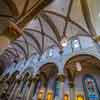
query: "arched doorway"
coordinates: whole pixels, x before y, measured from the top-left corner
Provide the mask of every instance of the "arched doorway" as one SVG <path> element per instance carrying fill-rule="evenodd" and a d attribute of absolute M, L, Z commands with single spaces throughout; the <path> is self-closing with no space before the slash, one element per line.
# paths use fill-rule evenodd
<path fill-rule="evenodd" d="M 64 68 L 64 72 L 69 81 L 69 85 L 68 83 L 69 87 L 70 95 L 70 100 L 77 99 L 75 100 L 80 100 L 80 99 L 77 98 L 81 98 L 81 100 L 99 100 L 100 99 L 87 99 L 87 96 L 85 95 L 86 93 L 84 92 L 86 92 L 83 87 L 84 87 L 85 84 L 82 82 L 84 76 L 87 74 L 92 75 L 96 80 L 99 87 L 100 83 L 100 80 L 99 82 L 100 78 L 99 79 L 100 73 L 99 75 L 100 71 L 100 65 L 99 67 L 100 63 L 100 60 L 97 58 L 93 56 L 86 54 L 80 54 L 82 55 L 77 55 L 69 59 L 65 64 Z M 99 91 L 100 88 L 98 87 L 97 87 Z"/>

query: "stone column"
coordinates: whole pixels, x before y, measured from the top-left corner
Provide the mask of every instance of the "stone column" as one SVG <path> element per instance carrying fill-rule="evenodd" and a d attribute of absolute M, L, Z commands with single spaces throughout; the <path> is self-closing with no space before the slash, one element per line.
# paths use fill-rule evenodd
<path fill-rule="evenodd" d="M 16 83 L 16 79 L 17 81 L 16 76 L 11 75 L 8 80 L 9 87 L 8 87 L 7 91 L 7 95 L 8 97 L 11 93 Z"/>
<path fill-rule="evenodd" d="M 55 88 L 56 77 L 52 77 L 54 78 L 50 78 L 48 82 L 47 93 L 46 100 L 50 100 L 48 99 L 53 100 L 54 96 L 54 92 Z M 52 94 L 52 98 L 51 96 Z"/>
<path fill-rule="evenodd" d="M 8 99 L 9 100 L 14 100 L 15 95 L 16 96 L 19 85 L 21 81 L 21 79 L 19 78 L 15 80 L 17 81 L 16 82 L 14 87 Z"/>
<path fill-rule="evenodd" d="M 75 88 L 74 81 L 70 81 L 69 84 L 69 90 L 70 96 L 70 100 L 75 100 Z"/>
<path fill-rule="evenodd" d="M 59 74 L 61 75 L 58 75 L 56 82 L 56 89 L 55 93 L 56 91 L 55 96 L 55 100 L 63 100 L 64 92 L 64 79 L 65 79 L 63 74 Z"/>
<path fill-rule="evenodd" d="M 20 81 L 20 82 L 18 86 L 14 95 L 13 100 L 16 100 L 16 98 L 19 94 L 21 90 L 22 84 L 23 86 L 23 80 L 21 76 Z"/>
<path fill-rule="evenodd" d="M 29 90 L 27 94 L 26 100 L 32 100 L 32 97 L 35 95 L 33 95 L 36 84 L 37 84 L 38 78 L 34 77 L 36 78 L 32 77 L 30 79 L 30 86 Z"/>
<path fill-rule="evenodd" d="M 69 97 L 69 88 L 68 83 L 68 79 L 65 79 L 64 84 L 64 94 L 65 98 L 70 98 Z M 66 100 L 68 99 L 64 99 Z"/>
<path fill-rule="evenodd" d="M 44 100 L 46 95 L 45 96 L 46 92 L 47 80 L 47 79 L 44 73 L 40 75 L 41 85 L 40 84 L 40 89 L 37 96 L 37 100 L 41 100 L 39 99 Z"/>
<path fill-rule="evenodd" d="M 71 66 L 66 68 L 68 81 L 69 81 L 69 88 L 70 100 L 75 100 L 75 84 L 74 84 L 77 71 L 76 67 Z"/>
<path fill-rule="evenodd" d="M 9 86 L 8 85 L 8 80 L 5 76 L 1 81 L 0 79 L 0 97 L 2 94 L 6 94 L 6 90 L 7 90 Z"/>
<path fill-rule="evenodd" d="M 23 98 L 25 98 L 25 100 L 26 100 L 27 96 L 28 93 L 30 88 L 29 83 L 30 85 L 30 80 L 29 77 L 26 81 L 22 94 Z"/>

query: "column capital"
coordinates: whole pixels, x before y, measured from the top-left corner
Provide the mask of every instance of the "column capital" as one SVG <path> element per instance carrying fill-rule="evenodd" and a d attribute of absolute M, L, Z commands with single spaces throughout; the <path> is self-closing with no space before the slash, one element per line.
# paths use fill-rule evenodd
<path fill-rule="evenodd" d="M 65 78 L 64 74 L 58 74 L 57 76 L 57 80 L 62 81 L 60 82 L 64 82 Z"/>
<path fill-rule="evenodd" d="M 69 81 L 69 86 L 70 88 L 74 88 L 74 81 Z"/>
<path fill-rule="evenodd" d="M 40 79 L 37 77 L 30 77 L 29 80 L 31 82 L 35 83 Z"/>
<path fill-rule="evenodd" d="M 23 80 L 21 78 L 17 78 L 16 81 L 18 83 L 19 83 Z"/>

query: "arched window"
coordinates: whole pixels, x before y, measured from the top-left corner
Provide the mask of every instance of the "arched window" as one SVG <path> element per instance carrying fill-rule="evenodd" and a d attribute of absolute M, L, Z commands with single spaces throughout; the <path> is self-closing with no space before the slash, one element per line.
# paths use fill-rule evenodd
<path fill-rule="evenodd" d="M 75 51 L 80 50 L 81 47 L 79 38 L 75 38 L 73 39 L 72 39 L 71 43 L 72 47 L 72 51 Z"/>
<path fill-rule="evenodd" d="M 52 46 L 53 47 L 49 47 L 47 50 L 47 57 L 51 57 L 54 56 L 54 47 Z"/>
<path fill-rule="evenodd" d="M 48 53 L 49 57 L 51 57 L 53 56 L 53 48 L 50 48 L 49 51 L 49 55 Z"/>
<path fill-rule="evenodd" d="M 83 83 L 84 91 L 86 96 L 86 100 L 100 100 L 100 96 L 98 87 L 96 81 L 94 77 L 90 75 L 85 75 L 83 79 Z"/>

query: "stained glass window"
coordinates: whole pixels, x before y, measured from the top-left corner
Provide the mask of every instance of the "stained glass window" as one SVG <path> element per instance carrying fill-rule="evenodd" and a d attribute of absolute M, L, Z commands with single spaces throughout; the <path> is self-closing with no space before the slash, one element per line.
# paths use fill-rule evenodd
<path fill-rule="evenodd" d="M 47 100 L 53 100 L 53 93 L 52 92 L 48 92 L 47 96 Z"/>
<path fill-rule="evenodd" d="M 72 39 L 71 43 L 72 47 L 72 51 L 80 50 L 81 46 L 80 44 L 80 40 L 77 38 L 73 38 L 75 39 Z"/>
<path fill-rule="evenodd" d="M 56 88 L 55 92 L 55 96 L 59 96 L 60 87 L 61 87 L 60 81 L 56 81 L 56 86 L 55 90 Z"/>
<path fill-rule="evenodd" d="M 78 40 L 77 39 L 73 41 L 74 47 L 74 48 L 78 48 L 79 46 L 80 45 Z"/>
<path fill-rule="evenodd" d="M 100 99 L 99 92 L 99 91 L 96 81 L 93 76 L 89 75 L 87 75 L 83 78 L 85 79 L 83 81 L 84 91 L 86 95 L 87 100 L 100 100 L 99 97 Z"/>
<path fill-rule="evenodd" d="M 80 95 L 78 95 L 77 98 L 77 100 L 84 100 L 84 97 Z"/>
<path fill-rule="evenodd" d="M 69 98 L 67 94 L 65 95 L 64 96 L 64 100 L 69 100 Z"/>

